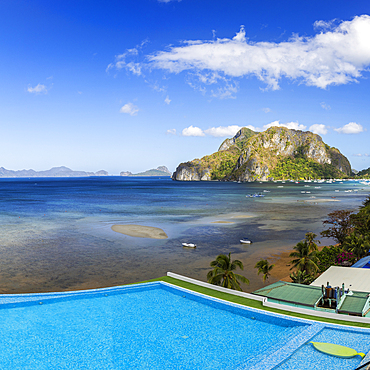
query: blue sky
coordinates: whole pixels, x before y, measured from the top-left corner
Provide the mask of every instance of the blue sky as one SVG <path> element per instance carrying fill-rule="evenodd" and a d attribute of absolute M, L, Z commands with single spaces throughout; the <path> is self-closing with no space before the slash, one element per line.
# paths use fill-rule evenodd
<path fill-rule="evenodd" d="M 76 170 L 97 171 L 103 168 L 113 175 L 123 171 L 137 172 L 165 164 L 173 172 L 179 163 L 201 157 L 216 151 L 223 140 L 234 135 L 239 128 L 244 126 L 261 131 L 272 125 L 283 125 L 320 134 L 326 143 L 337 148 L 350 160 L 352 167 L 359 170 L 370 167 L 370 1 L 364 1 L 241 1 L 197 0 L 167 1 L 151 0 L 119 1 L 43 0 L 23 1 L 14 0 L 0 2 L 0 166 L 10 169 L 28 169 L 43 170 L 64 165 Z"/>

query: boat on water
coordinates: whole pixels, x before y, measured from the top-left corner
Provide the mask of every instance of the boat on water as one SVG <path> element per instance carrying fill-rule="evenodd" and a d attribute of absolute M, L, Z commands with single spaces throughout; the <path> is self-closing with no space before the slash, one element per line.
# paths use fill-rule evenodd
<path fill-rule="evenodd" d="M 251 244 L 252 242 L 250 239 L 246 238 L 242 238 L 241 240 L 240 238 L 240 243 L 243 244 Z"/>
<path fill-rule="evenodd" d="M 265 196 L 261 193 L 256 193 L 254 194 L 248 194 L 246 195 L 247 199 L 248 197 L 250 198 L 263 197 Z"/>
<path fill-rule="evenodd" d="M 183 248 L 184 247 L 191 248 L 196 248 L 196 244 L 192 243 L 182 243 Z"/>

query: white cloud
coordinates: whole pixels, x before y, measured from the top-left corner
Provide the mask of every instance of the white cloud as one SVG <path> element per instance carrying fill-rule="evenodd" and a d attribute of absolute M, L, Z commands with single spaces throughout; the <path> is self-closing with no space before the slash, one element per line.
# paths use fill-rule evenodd
<path fill-rule="evenodd" d="M 321 29 L 325 30 L 329 29 L 334 28 L 334 24 L 335 24 L 337 20 L 335 18 L 334 20 L 328 21 L 319 20 L 314 22 L 314 25 L 313 25 L 315 29 Z"/>
<path fill-rule="evenodd" d="M 290 129 L 301 130 L 305 130 L 306 126 L 297 122 L 280 123 L 279 121 L 275 121 L 265 125 L 261 128 L 252 125 L 242 126 L 235 125 L 214 127 L 204 130 L 198 127 L 190 126 L 187 128 L 183 129 L 182 134 L 184 136 L 202 136 L 225 137 L 233 137 L 241 128 L 245 127 L 251 129 L 252 131 L 259 132 L 264 131 L 271 127 L 285 127 Z M 325 129 L 325 125 L 321 125 L 317 124 L 310 127 L 310 130 L 316 128 L 317 132 L 314 133 L 324 134 Z M 173 129 L 171 130 L 167 130 L 167 134 L 175 134 L 177 130 Z"/>
<path fill-rule="evenodd" d="M 172 1 L 176 1 L 179 2 L 182 0 L 158 0 L 158 2 L 163 3 L 168 3 Z"/>
<path fill-rule="evenodd" d="M 198 127 L 190 126 L 182 130 L 182 135 L 185 136 L 205 136 L 203 130 Z"/>
<path fill-rule="evenodd" d="M 148 42 L 148 40 L 144 40 L 141 44 L 133 48 L 127 50 L 123 53 L 115 57 L 115 61 L 107 66 L 106 71 L 107 73 L 111 69 L 115 68 L 119 70 L 124 68 L 134 74 L 139 76 L 143 76 L 142 69 L 143 65 L 141 62 L 131 61 L 127 62 L 126 59 L 130 57 L 135 57 L 137 58 L 140 53 L 142 49 Z"/>
<path fill-rule="evenodd" d="M 262 131 L 262 129 L 254 126 L 252 125 L 248 125 L 246 126 L 242 126 L 250 129 L 253 131 L 257 131 L 256 132 Z"/>
<path fill-rule="evenodd" d="M 364 131 L 364 129 L 361 125 L 354 122 L 351 122 L 347 124 L 340 128 L 335 129 L 333 129 L 339 133 L 350 134 L 356 134 L 360 133 Z"/>
<path fill-rule="evenodd" d="M 47 94 L 48 90 L 46 86 L 40 83 L 34 87 L 28 87 L 27 90 L 29 93 L 42 94 L 40 93 Z"/>
<path fill-rule="evenodd" d="M 363 157 L 361 156 L 368 157 L 370 156 L 370 154 L 366 153 L 362 154 L 360 153 L 355 154 L 351 155 L 357 157 Z"/>
<path fill-rule="evenodd" d="M 320 104 L 322 108 L 326 110 L 330 110 L 331 109 L 330 105 L 326 104 L 325 102 L 321 102 Z"/>
<path fill-rule="evenodd" d="M 354 154 L 351 156 L 360 157 L 364 157 L 362 156 L 366 157 L 369 157 L 370 155 L 367 153 L 362 154 L 360 153 L 356 153 L 358 154 Z"/>
<path fill-rule="evenodd" d="M 166 132 L 166 134 L 175 135 L 176 135 L 176 129 L 168 129 Z"/>
<path fill-rule="evenodd" d="M 274 126 L 281 127 L 285 127 L 289 129 L 300 130 L 305 130 L 306 128 L 306 126 L 297 122 L 292 122 L 284 123 L 280 124 L 280 121 L 275 121 L 273 122 L 272 122 L 263 126 L 263 131 L 271 127 L 276 127 Z"/>
<path fill-rule="evenodd" d="M 266 107 L 267 108 L 262 108 L 262 110 L 266 113 L 267 113 L 271 112 L 271 109 Z"/>
<path fill-rule="evenodd" d="M 243 127 L 235 125 L 225 127 L 224 126 L 214 127 L 213 127 L 204 131 L 205 134 L 216 137 L 232 137 Z"/>
<path fill-rule="evenodd" d="M 238 87 L 236 83 L 233 83 L 235 84 L 225 82 L 223 85 L 224 86 L 219 87 L 215 90 L 211 89 L 211 94 L 214 98 L 215 97 L 222 99 L 235 98 L 235 94 L 237 93 L 238 89 Z"/>
<path fill-rule="evenodd" d="M 138 107 L 133 104 L 130 102 L 121 107 L 120 112 L 123 113 L 130 114 L 132 116 L 137 115 L 138 111 L 139 111 Z"/>
<path fill-rule="evenodd" d="M 310 131 L 316 134 L 323 135 L 327 134 L 328 131 L 325 125 L 323 124 L 315 124 L 309 127 L 309 131 Z"/>
<path fill-rule="evenodd" d="M 165 101 L 166 104 L 169 105 L 171 101 L 169 98 L 169 96 L 167 96 L 164 101 Z"/>
<path fill-rule="evenodd" d="M 301 37 L 294 35 L 287 41 L 276 43 L 267 41 L 253 42 L 247 39 L 244 25 L 232 39 L 227 38 L 212 40 L 183 41 L 182 46 L 174 46 L 165 51 L 160 51 L 147 57 L 146 67 L 162 69 L 171 73 L 179 73 L 183 71 L 194 72 L 201 76 L 200 81 L 208 84 L 217 79 L 227 76 L 231 78 L 255 76 L 267 85 L 269 89 L 275 90 L 279 89 L 279 81 L 284 77 L 309 85 L 324 89 L 331 85 L 347 84 L 360 78 L 363 71 L 367 70 L 370 64 L 370 15 L 355 16 L 351 21 L 345 21 L 325 32 L 321 32 L 312 37 Z M 318 21 L 315 26 L 329 28 L 329 22 Z"/>

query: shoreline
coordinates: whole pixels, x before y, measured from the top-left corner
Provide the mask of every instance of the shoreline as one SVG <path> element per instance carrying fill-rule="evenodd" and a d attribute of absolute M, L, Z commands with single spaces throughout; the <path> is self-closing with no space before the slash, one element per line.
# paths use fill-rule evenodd
<path fill-rule="evenodd" d="M 292 282 L 292 281 L 289 275 L 297 270 L 294 267 L 291 271 L 292 264 L 290 263 L 293 258 L 289 257 L 290 253 L 294 252 L 294 248 L 289 251 L 287 251 L 276 254 L 273 254 L 267 259 L 269 263 L 276 264 L 271 271 L 270 278 L 276 279 L 276 281 L 282 280 L 280 281 Z M 318 246 L 318 250 L 320 251 L 326 246 Z M 266 285 L 269 283 L 267 281 Z"/>

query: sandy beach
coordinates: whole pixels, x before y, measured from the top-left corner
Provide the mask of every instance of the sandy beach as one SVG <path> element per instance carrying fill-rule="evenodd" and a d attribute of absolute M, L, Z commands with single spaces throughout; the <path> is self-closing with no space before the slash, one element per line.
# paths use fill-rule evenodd
<path fill-rule="evenodd" d="M 133 237 L 147 238 L 156 239 L 167 239 L 168 237 L 167 235 L 162 229 L 154 227 L 137 225 L 114 225 L 110 228 L 116 232 Z"/>
<path fill-rule="evenodd" d="M 291 270 L 292 265 L 291 263 L 292 257 L 289 257 L 290 253 L 294 252 L 294 250 L 289 250 L 291 251 L 284 252 L 277 254 L 272 254 L 270 258 L 267 258 L 268 262 L 275 265 L 272 270 L 270 279 L 275 281 L 280 280 L 289 282 L 293 282 L 292 281 L 289 275 L 297 270 L 295 268 Z M 325 246 L 320 246 L 318 248 L 320 252 Z"/>

